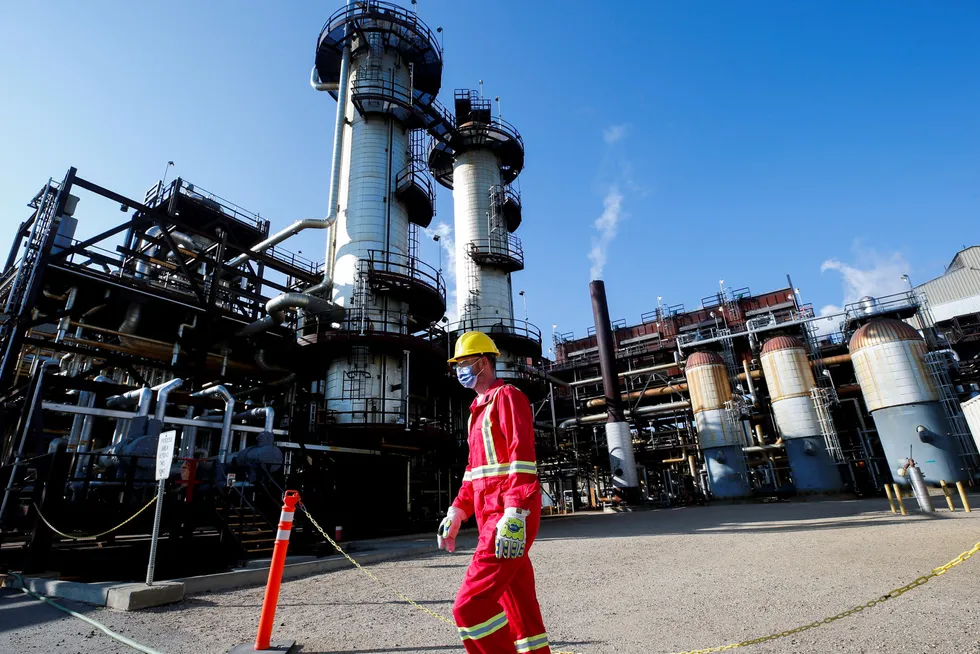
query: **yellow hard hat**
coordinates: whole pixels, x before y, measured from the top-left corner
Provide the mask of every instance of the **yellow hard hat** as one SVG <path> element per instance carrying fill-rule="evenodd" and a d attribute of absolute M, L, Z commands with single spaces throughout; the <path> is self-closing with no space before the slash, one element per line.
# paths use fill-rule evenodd
<path fill-rule="evenodd" d="M 462 359 L 470 356 L 486 354 L 487 355 L 499 356 L 500 353 L 493 341 L 484 333 L 477 331 L 471 331 L 463 334 L 457 339 L 453 358 L 449 359 L 449 363 L 455 363 Z"/>

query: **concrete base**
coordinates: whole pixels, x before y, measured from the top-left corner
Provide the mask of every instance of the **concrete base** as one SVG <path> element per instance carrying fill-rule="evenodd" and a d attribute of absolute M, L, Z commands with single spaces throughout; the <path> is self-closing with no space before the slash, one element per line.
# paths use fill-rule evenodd
<path fill-rule="evenodd" d="M 270 649 L 257 650 L 253 649 L 255 644 L 251 643 L 238 645 L 229 650 L 228 654 L 257 654 L 290 653 L 295 647 L 295 641 L 279 641 L 270 643 Z"/>
<path fill-rule="evenodd" d="M 131 611 L 178 602 L 184 598 L 185 587 L 183 583 L 175 582 L 155 582 L 151 587 L 144 584 L 131 584 L 116 586 L 109 589 L 105 605 L 109 608 L 122 611 Z"/>

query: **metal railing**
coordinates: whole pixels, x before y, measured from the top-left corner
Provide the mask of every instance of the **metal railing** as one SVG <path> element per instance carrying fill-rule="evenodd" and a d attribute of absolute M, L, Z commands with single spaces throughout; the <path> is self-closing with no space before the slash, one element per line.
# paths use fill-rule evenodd
<path fill-rule="evenodd" d="M 500 259 L 507 259 L 518 264 L 523 268 L 524 262 L 523 246 L 520 239 L 512 234 L 490 236 L 490 238 L 473 240 L 468 245 L 468 252 L 473 259 L 478 261 Z"/>
<path fill-rule="evenodd" d="M 404 277 L 438 292 L 444 302 L 446 298 L 447 290 L 443 275 L 432 266 L 417 258 L 388 251 L 376 250 L 369 250 L 367 259 L 360 260 L 370 274 L 380 272 Z"/>
<path fill-rule="evenodd" d="M 540 345 L 542 341 L 541 332 L 539 328 L 527 321 L 510 318 L 465 318 L 449 326 L 450 332 L 480 331 L 486 333 L 492 337 L 496 335 L 504 335 L 529 340 Z"/>
<path fill-rule="evenodd" d="M 250 211 L 200 187 L 185 180 L 178 178 L 169 184 L 158 197 L 157 205 L 162 205 L 169 201 L 175 192 L 182 196 L 194 201 L 250 227 L 263 231 L 268 232 L 269 221 L 262 218 L 256 213 Z"/>
<path fill-rule="evenodd" d="M 360 34 L 365 31 L 379 31 L 364 24 L 363 18 L 372 18 L 392 23 L 410 29 L 410 34 L 399 34 L 400 38 L 412 43 L 418 50 L 423 47 L 430 48 L 441 62 L 442 48 L 436 34 L 412 12 L 392 3 L 379 0 L 367 0 L 362 2 L 347 5 L 330 16 L 322 27 L 318 41 L 322 41 L 325 35 L 329 35 L 335 41 L 339 42 L 347 23 L 357 21 L 359 30 L 351 30 L 351 39 L 356 34 Z M 392 31 L 389 26 L 385 31 Z"/>

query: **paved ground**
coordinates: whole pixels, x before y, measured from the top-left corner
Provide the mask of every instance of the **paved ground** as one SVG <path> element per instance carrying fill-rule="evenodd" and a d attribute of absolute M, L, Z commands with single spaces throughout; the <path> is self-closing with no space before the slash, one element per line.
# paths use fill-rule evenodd
<path fill-rule="evenodd" d="M 892 516 L 883 500 L 717 506 L 610 515 L 581 515 L 546 523 L 531 555 L 537 570 L 539 594 L 554 648 L 586 654 L 671 652 L 724 644 L 807 623 L 876 597 L 940 565 L 980 541 L 980 510 L 971 514 L 942 512 L 934 518 Z M 391 597 L 353 569 L 285 583 L 275 630 L 301 641 L 304 653 L 343 654 L 438 652 L 461 652 L 453 630 Z M 746 652 L 887 652 L 980 654 L 980 604 L 976 603 L 980 572 L 980 556 L 900 598 L 837 623 L 779 641 L 750 648 Z M 178 605 L 128 615 L 89 607 L 84 612 L 128 636 L 164 652 L 221 652 L 253 636 L 263 592 L 259 588 L 191 597 Z M 8 590 L 0 596 L 0 652 L 129 652 L 82 623 Z M 429 607 L 446 615 L 469 558 L 465 551 L 454 556 L 439 554 L 371 566 L 379 576 Z"/>

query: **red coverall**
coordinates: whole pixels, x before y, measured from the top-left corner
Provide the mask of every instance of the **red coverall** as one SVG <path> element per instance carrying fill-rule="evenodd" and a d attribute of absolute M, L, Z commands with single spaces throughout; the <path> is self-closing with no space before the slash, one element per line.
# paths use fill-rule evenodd
<path fill-rule="evenodd" d="M 466 513 L 467 517 L 475 513 L 479 532 L 478 545 L 454 604 L 453 612 L 466 652 L 486 654 L 519 653 L 551 654 L 536 595 L 533 570 L 528 554 L 540 525 L 541 503 L 540 487 L 536 471 L 532 412 L 528 399 L 521 391 L 498 380 L 486 393 L 471 403 L 468 439 L 469 462 L 460 491 L 453 505 Z M 524 557 L 498 560 L 495 555 L 496 526 L 506 508 L 512 507 L 531 511 L 526 520 L 526 547 Z"/>

